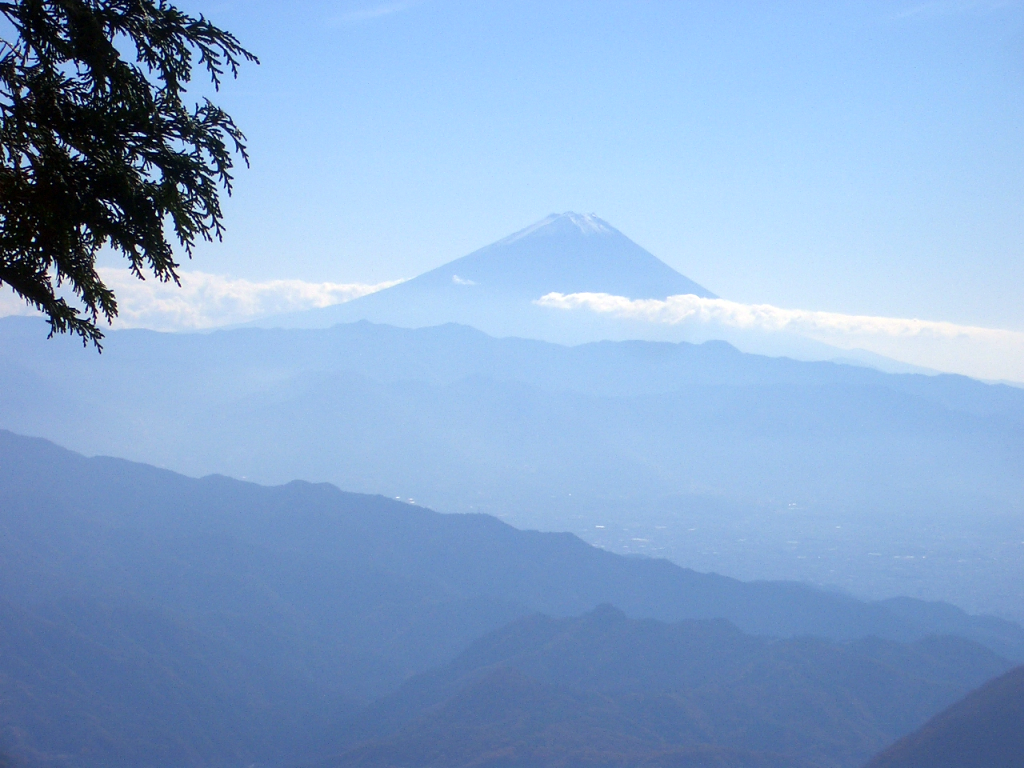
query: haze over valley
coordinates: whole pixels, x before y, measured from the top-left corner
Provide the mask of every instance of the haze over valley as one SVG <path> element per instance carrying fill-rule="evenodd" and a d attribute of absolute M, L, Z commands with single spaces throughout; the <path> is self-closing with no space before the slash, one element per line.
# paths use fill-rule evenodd
<path fill-rule="evenodd" d="M 218 476 L 197 480 L 123 460 L 83 457 L 42 441 L 0 432 L 0 605 L 4 654 L 0 659 L 1 732 L 5 749 L 26 765 L 301 765 L 322 759 L 331 765 L 500 765 L 511 755 L 529 766 L 593 760 L 624 766 L 657 759 L 693 766 L 712 756 L 721 765 L 855 766 L 989 678 L 1024 660 L 1024 629 L 1011 622 L 969 615 L 951 606 L 910 600 L 871 603 L 790 583 L 747 583 L 654 560 L 605 553 L 568 534 L 519 531 L 487 515 L 444 515 L 378 496 L 361 496 L 299 481 L 271 489 Z"/>
<path fill-rule="evenodd" d="M 727 342 L 629 340 L 629 321 L 567 313 L 536 300 L 553 294 L 715 298 L 596 218 L 564 214 L 417 278 L 338 305 L 209 333 L 110 332 L 102 356 L 70 339 L 48 340 L 39 318 L 0 319 L 3 469 L 5 658 L 0 689 L 7 702 L 4 749 L 29 766 L 315 764 L 339 766 L 556 764 L 778 766 L 854 768 L 1024 658 L 1024 578 L 1024 389 L 945 374 L 900 373 L 892 360 L 816 361 L 744 353 Z M 86 458 L 58 447 L 142 462 Z"/>
<path fill-rule="evenodd" d="M 491 513 L 519 527 L 570 531 L 610 551 L 665 557 L 682 565 L 748 579 L 794 579 L 875 599 L 904 595 L 953 602 L 967 609 L 1024 619 L 1024 525 L 1022 521 L 1024 390 L 952 376 L 886 373 L 862 364 L 802 361 L 741 353 L 726 342 L 601 341 L 567 346 L 524 336 L 617 334 L 616 327 L 537 305 L 532 296 L 589 291 L 660 299 L 686 289 L 710 295 L 595 218 L 566 213 L 406 283 L 339 305 L 265 322 L 273 327 L 171 335 L 132 330 L 110 333 L 102 357 L 67 340 L 45 341 L 38 321 L 13 317 L 0 322 L 0 347 L 11 362 L 0 375 L 10 393 L 0 413 L 0 426 L 91 454 L 117 455 L 199 476 L 213 472 L 270 484 L 302 479 L 416 502 L 441 511 Z M 499 338 L 466 326 L 470 324 L 522 335 Z M 381 323 L 441 324 L 405 329 Z"/>

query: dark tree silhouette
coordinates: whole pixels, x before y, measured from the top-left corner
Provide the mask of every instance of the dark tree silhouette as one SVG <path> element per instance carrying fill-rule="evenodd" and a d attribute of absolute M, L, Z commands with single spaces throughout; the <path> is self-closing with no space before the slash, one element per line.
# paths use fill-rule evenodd
<path fill-rule="evenodd" d="M 228 114 L 207 99 L 186 102 L 184 93 L 196 69 L 207 74 L 217 89 L 226 71 L 236 78 L 241 62 L 258 60 L 232 35 L 161 0 L 23 0 L 0 3 L 0 216 L 0 286 L 6 285 L 49 318 L 51 334 L 71 332 L 100 347 L 100 319 L 110 322 L 117 314 L 116 298 L 96 271 L 96 254 L 106 245 L 125 255 L 136 278 L 150 273 L 161 281 L 178 281 L 172 243 L 175 239 L 190 256 L 197 239 L 220 239 L 223 229 L 219 191 L 231 192 L 233 160 L 236 153 L 248 164 L 244 136 Z M 77 297 L 69 303 L 58 288 Z"/>

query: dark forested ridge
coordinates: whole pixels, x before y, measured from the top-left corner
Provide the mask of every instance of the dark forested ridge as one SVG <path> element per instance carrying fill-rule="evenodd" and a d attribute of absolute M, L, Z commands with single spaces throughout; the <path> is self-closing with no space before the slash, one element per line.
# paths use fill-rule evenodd
<path fill-rule="evenodd" d="M 745 635 L 723 620 L 666 624 L 652 620 L 631 620 L 609 605 L 581 617 L 557 620 L 539 615 L 523 619 L 481 639 L 443 668 L 413 678 L 394 694 L 356 718 L 349 726 L 353 737 L 365 741 L 323 765 L 327 766 L 523 766 L 702 764 L 724 765 L 855 766 L 946 703 L 971 683 L 1004 670 L 1005 660 L 957 638 L 930 638 L 907 646 L 871 638 L 843 645 L 811 638 L 773 640 Z"/>
<path fill-rule="evenodd" d="M 1024 667 L 1019 667 L 985 684 L 932 719 L 920 729 L 902 739 L 871 761 L 865 768 L 1021 768 L 1024 764 Z"/>
<path fill-rule="evenodd" d="M 0 749 L 21 760 L 68 766 L 133 765 L 162 766 L 290 765 L 340 752 L 341 727 L 376 698 L 393 693 L 411 676 L 447 663 L 483 635 L 537 611 L 564 618 L 609 602 L 633 617 L 670 621 L 727 618 L 746 633 L 787 637 L 815 634 L 835 646 L 876 635 L 897 643 L 916 643 L 937 632 L 973 638 L 991 650 L 966 642 L 958 657 L 964 670 L 980 670 L 977 660 L 999 655 L 1024 659 L 1024 632 L 1013 623 L 969 616 L 951 607 L 911 601 L 905 605 L 872 604 L 794 584 L 746 582 L 685 570 L 664 561 L 619 556 L 593 548 L 571 535 L 520 531 L 486 515 L 441 515 L 419 507 L 302 482 L 270 488 L 220 477 L 197 480 L 122 460 L 82 457 L 46 442 L 1 432 L 0 437 L 0 711 Z M 924 696 L 910 710 L 923 717 L 941 702 Z M 957 696 L 978 681 L 950 681 Z M 888 668 L 904 670 L 900 652 L 895 651 Z"/>

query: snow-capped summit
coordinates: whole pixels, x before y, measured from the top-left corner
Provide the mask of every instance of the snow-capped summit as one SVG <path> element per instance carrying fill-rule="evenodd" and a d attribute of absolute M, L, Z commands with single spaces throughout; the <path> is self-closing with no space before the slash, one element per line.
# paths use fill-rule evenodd
<path fill-rule="evenodd" d="M 535 233 L 550 234 L 575 226 L 583 235 L 619 233 L 612 226 L 593 214 L 580 214 L 573 212 L 567 212 L 562 214 L 553 214 L 518 232 L 513 234 L 498 243 L 507 243 Z"/>
<path fill-rule="evenodd" d="M 395 286 L 347 303 L 277 319 L 274 324 L 304 327 L 322 327 L 361 319 L 408 327 L 419 327 L 452 322 L 467 324 L 493 334 L 531 336 L 560 340 L 578 338 L 562 326 L 580 321 L 534 305 L 536 300 L 548 293 L 600 292 L 638 299 L 663 299 L 671 295 L 688 294 L 711 298 L 715 295 L 665 264 L 596 215 L 568 212 L 549 216 L 501 240 Z M 550 333 L 552 323 L 559 326 L 558 332 Z"/>

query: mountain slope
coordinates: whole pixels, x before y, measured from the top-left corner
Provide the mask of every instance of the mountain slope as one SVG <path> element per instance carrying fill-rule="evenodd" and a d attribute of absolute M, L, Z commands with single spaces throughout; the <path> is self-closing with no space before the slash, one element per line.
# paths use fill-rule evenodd
<path fill-rule="evenodd" d="M 260 759 L 307 755 L 308 743 L 321 739 L 334 720 L 356 704 L 285 667 L 264 662 L 197 628 L 178 615 L 144 601 L 95 595 L 75 597 L 65 594 L 48 605 L 29 609 L 0 598 L 0 747 L 20 758 L 14 765 L 58 765 L 207 766 L 244 765 Z"/>
<path fill-rule="evenodd" d="M 448 289 L 454 285 L 475 285 L 499 295 L 513 295 L 531 299 L 549 292 L 606 292 L 640 298 L 665 298 L 670 295 L 689 294 L 714 298 L 713 294 L 677 272 L 630 240 L 606 222 L 594 216 L 570 213 L 554 214 L 510 236 L 404 283 L 395 295 L 411 289 Z"/>
<path fill-rule="evenodd" d="M 906 613 L 794 584 L 749 583 L 686 570 L 664 561 L 621 557 L 589 546 L 572 535 L 520 531 L 485 515 L 445 515 L 383 498 L 344 493 L 330 486 L 295 483 L 273 489 L 216 476 L 197 480 L 117 459 L 87 459 L 43 441 L 0 432 L 0 702 L 0 751 L 72 768 L 119 764 L 146 766 L 287 764 L 324 756 L 334 722 L 364 703 L 394 690 L 409 676 L 444 663 L 479 637 L 535 610 L 562 616 L 584 612 L 605 601 L 619 605 L 632 616 L 671 619 L 728 617 L 747 631 L 780 635 L 811 634 L 849 640 L 874 635 L 910 642 L 933 633 L 936 622 L 1024 659 L 1024 629 L 922 603 Z"/>
<path fill-rule="evenodd" d="M 996 768 L 1021 768 L 1024 764 L 1024 667 L 1019 667 L 987 683 L 933 718 L 916 732 L 905 737 L 868 763 L 867 768 Z"/>
<path fill-rule="evenodd" d="M 0 321 L 0 427 L 46 437 L 84 452 L 117 455 L 199 475 L 215 472 L 274 484 L 298 478 L 409 499 L 446 511 L 483 511 L 520 526 L 570 531 L 611 551 L 663 555 L 685 565 L 746 578 L 783 578 L 833 585 L 875 598 L 901 594 L 956 602 L 971 610 L 1024 616 L 1024 501 L 1024 391 L 950 376 L 889 375 L 861 368 L 745 355 L 724 344 L 596 343 L 573 348 L 520 339 L 495 339 L 459 325 L 410 330 L 360 323 L 323 330 L 245 330 L 208 334 L 111 333 L 102 357 L 70 340 L 47 341 L 41 321 Z"/>
<path fill-rule="evenodd" d="M 1002 672 L 1008 663 L 975 645 L 951 638 L 934 638 L 908 646 L 874 640 L 841 645 L 805 638 L 781 642 L 744 635 L 726 622 L 687 622 L 671 625 L 653 621 L 632 621 L 608 605 L 582 617 L 558 620 L 540 616 L 525 618 L 479 640 L 444 668 L 413 678 L 397 692 L 361 715 L 351 726 L 352 739 L 377 734 L 326 766 L 488 766 L 512 763 L 538 766 L 594 764 L 632 766 L 675 753 L 680 764 L 697 753 L 726 765 L 778 764 L 839 767 L 859 765 L 865 757 L 916 725 L 976 683 Z"/>
<path fill-rule="evenodd" d="M 341 305 L 260 321 L 263 327 L 327 327 L 342 322 L 366 320 L 408 327 L 430 326 L 450 322 L 465 323 L 489 333 L 564 340 L 601 337 L 601 329 L 613 329 L 616 322 L 568 317 L 566 313 L 537 306 L 532 303 L 549 292 L 602 292 L 639 298 L 662 298 L 683 293 L 713 298 L 711 292 L 675 271 L 596 216 L 570 213 L 550 216 L 510 236 L 403 283 Z"/>
<path fill-rule="evenodd" d="M 784 582 L 743 582 L 715 574 L 698 573 L 659 559 L 622 557 L 591 546 L 570 534 L 518 530 L 488 515 L 444 514 L 378 497 L 344 493 L 331 486 L 297 482 L 269 488 L 216 476 L 195 480 L 151 467 L 108 458 L 87 459 L 46 442 L 0 431 L 0 490 L 4 504 L 5 557 L 0 566 L 9 600 L 31 600 L 82 585 L 135 590 L 157 589 L 154 573 L 163 567 L 178 575 L 163 582 L 177 585 L 181 571 L 197 581 L 192 587 L 158 587 L 162 602 L 186 609 L 198 598 L 220 604 L 228 598 L 200 587 L 216 570 L 257 579 L 243 590 L 248 601 L 264 599 L 254 585 L 264 583 L 306 611 L 314 607 L 301 601 L 331 599 L 350 610 L 363 610 L 364 580 L 373 578 L 378 598 L 404 600 L 409 593 L 419 602 L 480 600 L 495 605 L 502 624 L 509 611 L 537 610 L 556 615 L 572 615 L 609 602 L 633 615 L 673 621 L 689 618 L 726 618 L 747 632 L 785 636 L 809 634 L 846 640 L 870 635 L 908 641 L 939 631 L 977 637 L 999 653 L 1024 658 L 1024 631 L 1016 624 L 968 616 L 947 605 L 910 601 L 918 610 L 898 612 L 842 594 Z M 237 575 L 223 581 L 223 589 L 241 588 Z M 370 647 L 381 651 L 379 636 Z"/>
<path fill-rule="evenodd" d="M 596 216 L 569 212 L 550 216 L 492 244 L 385 290 L 340 305 L 255 320 L 249 325 L 266 328 L 320 328 L 362 320 L 414 328 L 450 323 L 465 324 L 499 337 L 519 337 L 573 344 L 612 339 L 643 339 L 674 342 L 725 339 L 750 352 L 810 360 L 848 359 L 880 370 L 910 372 L 915 367 L 861 350 L 840 349 L 788 330 L 767 332 L 693 317 L 681 323 L 665 324 L 600 314 L 585 310 L 574 311 L 538 305 L 537 300 L 550 293 L 600 293 L 637 299 L 662 300 L 670 296 L 689 295 L 717 299 L 709 290 L 680 274 Z"/>

